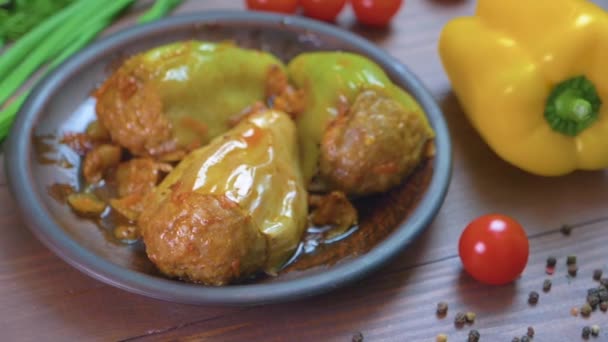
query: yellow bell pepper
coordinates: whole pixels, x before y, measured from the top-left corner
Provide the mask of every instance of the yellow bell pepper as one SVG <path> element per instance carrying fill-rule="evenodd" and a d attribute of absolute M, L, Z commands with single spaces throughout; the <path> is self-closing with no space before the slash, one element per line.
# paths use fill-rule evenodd
<path fill-rule="evenodd" d="M 501 157 L 515 166 L 532 173 L 549 176 L 563 175 L 578 169 L 593 170 L 608 167 L 608 105 L 601 105 L 601 99 L 608 100 L 608 14 L 601 8 L 585 0 L 511 0 L 507 1 L 479 0 L 475 16 L 455 19 L 448 23 L 441 34 L 439 49 L 444 67 L 452 84 L 454 91 L 472 124 L 493 150 Z"/>

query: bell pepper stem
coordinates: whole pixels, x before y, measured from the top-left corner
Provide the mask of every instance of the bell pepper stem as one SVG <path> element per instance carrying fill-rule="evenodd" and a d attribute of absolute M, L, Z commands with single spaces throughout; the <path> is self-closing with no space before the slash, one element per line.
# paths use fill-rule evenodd
<path fill-rule="evenodd" d="M 584 76 L 578 76 L 559 83 L 553 90 L 548 99 L 545 110 L 545 118 L 554 131 L 570 136 L 576 136 L 587 128 L 597 120 L 599 114 L 599 110 L 602 102 L 597 93 L 594 84 Z"/>
<path fill-rule="evenodd" d="M 591 114 L 593 109 L 591 103 L 579 95 L 577 91 L 569 89 L 561 94 L 556 100 L 557 115 L 563 119 L 568 120 L 573 120 L 577 122 L 582 122 L 588 118 Z"/>

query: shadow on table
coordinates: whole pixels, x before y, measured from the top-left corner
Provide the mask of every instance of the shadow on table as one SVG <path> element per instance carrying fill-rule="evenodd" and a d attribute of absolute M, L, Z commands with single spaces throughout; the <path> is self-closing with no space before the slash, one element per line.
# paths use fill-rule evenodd
<path fill-rule="evenodd" d="M 377 44 L 381 44 L 384 40 L 390 37 L 393 32 L 392 26 L 382 27 L 372 27 L 363 25 L 353 20 L 348 22 L 343 23 L 342 22 L 340 26 L 347 30 L 359 35 Z"/>
<path fill-rule="evenodd" d="M 442 6 L 459 6 L 468 1 L 470 0 L 429 0 L 431 3 Z"/>
<path fill-rule="evenodd" d="M 503 311 L 508 311 L 510 307 L 514 305 L 518 293 L 517 282 L 513 282 L 502 286 L 486 285 L 481 283 L 474 279 L 462 268 L 456 283 L 456 292 L 459 298 L 467 309 L 474 312 L 494 312 L 497 307 Z"/>

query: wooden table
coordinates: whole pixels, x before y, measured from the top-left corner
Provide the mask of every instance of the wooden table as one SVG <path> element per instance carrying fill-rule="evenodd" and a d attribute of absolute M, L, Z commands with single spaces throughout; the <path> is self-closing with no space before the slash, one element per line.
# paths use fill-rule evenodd
<path fill-rule="evenodd" d="M 583 304 L 587 288 L 592 287 L 591 271 L 602 266 L 608 273 L 608 212 L 608 175 L 604 172 L 581 172 L 559 178 L 540 178 L 523 173 L 502 161 L 490 151 L 466 120 L 443 71 L 437 52 L 437 40 L 443 24 L 454 16 L 471 14 L 474 10 L 475 1 L 410 0 L 388 31 L 368 31 L 355 25 L 350 10 L 339 19 L 339 25 L 354 30 L 372 40 L 414 70 L 431 90 L 443 109 L 451 131 L 454 147 L 454 166 L 452 183 L 444 205 L 435 221 L 410 249 L 406 250 L 389 265 L 361 282 L 311 300 L 258 307 L 202 307 L 173 304 L 128 293 L 92 279 L 69 266 L 40 244 L 25 227 L 9 194 L 4 174 L 0 171 L 0 341 L 99 340 L 183 340 L 242 341 L 350 341 L 355 332 L 361 332 L 367 341 L 433 341 L 439 332 L 447 333 L 452 341 L 465 341 L 470 328 L 479 329 L 483 341 L 508 341 L 525 333 L 528 326 L 535 326 L 537 341 L 579 341 L 582 326 L 600 323 L 603 330 L 597 341 L 608 341 L 608 314 L 596 312 L 588 319 L 570 316 L 570 308 Z M 530 237 L 531 255 L 527 269 L 517 283 L 500 287 L 485 286 L 473 280 L 462 271 L 457 252 L 457 243 L 460 232 L 473 217 L 489 212 L 503 212 L 518 218 L 525 226 Z M 184 3 L 176 12 L 181 13 L 217 8 L 242 8 L 241 1 L 193 0 Z M 560 258 L 550 294 L 540 291 L 545 275 L 545 260 L 550 254 Z M 473 326 L 457 330 L 452 322 L 457 311 L 475 311 L 478 318 Z M 573 279 L 567 279 L 564 259 L 567 254 L 577 254 L 580 266 L 579 275 Z M 435 308 L 438 301 L 447 301 L 450 306 L 448 318 L 440 319 L 435 316 Z M 531 306 L 527 303 L 528 293 L 533 290 L 541 292 L 539 305 Z M 560 226 L 566 223 L 576 227 L 569 238 L 560 233 Z M 126 18 L 110 30 L 126 27 L 131 22 Z M 608 9 L 608 0 L 595 1 Z"/>

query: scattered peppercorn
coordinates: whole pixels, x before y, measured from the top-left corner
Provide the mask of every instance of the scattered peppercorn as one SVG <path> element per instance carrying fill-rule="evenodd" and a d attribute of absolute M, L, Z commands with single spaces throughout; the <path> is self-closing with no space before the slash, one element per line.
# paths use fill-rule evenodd
<path fill-rule="evenodd" d="M 448 308 L 448 304 L 445 302 L 439 302 L 437 305 L 436 314 L 441 317 L 445 316 L 447 314 Z"/>
<path fill-rule="evenodd" d="M 522 342 L 530 342 L 530 338 L 527 336 L 525 335 L 521 337 L 520 340 Z"/>
<path fill-rule="evenodd" d="M 603 288 L 598 288 L 597 296 L 599 297 L 601 303 L 603 301 L 608 301 L 608 289 L 601 287 Z"/>
<path fill-rule="evenodd" d="M 585 316 L 583 317 L 588 317 L 591 313 L 592 312 L 592 308 L 590 304 L 588 303 L 586 303 L 581 306 L 580 311 L 581 315 Z"/>
<path fill-rule="evenodd" d="M 462 312 L 458 312 L 455 317 L 454 323 L 456 324 L 454 325 L 460 326 L 464 325 L 466 321 L 466 314 Z"/>
<path fill-rule="evenodd" d="M 443 334 L 438 334 L 436 338 L 436 342 L 446 342 L 448 341 L 448 337 L 447 335 L 442 333 Z"/>
<path fill-rule="evenodd" d="M 605 287 L 608 288 L 608 278 L 601 278 L 600 281 L 600 285 Z"/>
<path fill-rule="evenodd" d="M 577 257 L 574 255 L 570 255 L 567 257 L 566 264 L 569 265 L 573 265 L 577 263 Z"/>
<path fill-rule="evenodd" d="M 527 335 L 529 338 L 533 338 L 535 334 L 535 331 L 533 327 L 531 326 L 529 327 L 528 327 L 527 331 Z"/>
<path fill-rule="evenodd" d="M 591 333 L 591 328 L 587 326 L 585 326 L 582 330 L 582 336 L 584 339 L 588 339 Z"/>
<path fill-rule="evenodd" d="M 595 269 L 593 272 L 593 279 L 597 281 L 600 281 L 601 278 L 603 273 L 602 269 Z"/>
<path fill-rule="evenodd" d="M 600 331 L 600 327 L 597 325 L 592 325 L 591 328 L 591 335 L 595 337 L 599 336 Z"/>
<path fill-rule="evenodd" d="M 564 235 L 569 236 L 571 234 L 572 230 L 572 226 L 565 224 L 560 228 L 560 232 Z"/>
<path fill-rule="evenodd" d="M 362 342 L 364 341 L 364 337 L 362 333 L 360 332 L 358 332 L 354 334 L 352 338 L 352 342 Z"/>
<path fill-rule="evenodd" d="M 533 305 L 537 304 L 539 299 L 539 295 L 538 292 L 534 291 L 531 291 L 529 294 L 528 303 Z"/>
<path fill-rule="evenodd" d="M 579 309 L 577 307 L 573 307 L 570 312 L 572 316 L 577 317 L 579 313 Z"/>
<path fill-rule="evenodd" d="M 601 302 L 599 306 L 600 310 L 604 312 L 608 311 L 608 301 L 604 301 L 602 302 Z"/>
<path fill-rule="evenodd" d="M 476 318 L 476 314 L 473 312 L 467 312 L 465 315 L 466 322 L 473 324 Z"/>
<path fill-rule="evenodd" d="M 547 258 L 546 265 L 548 267 L 554 267 L 556 265 L 557 261 L 557 259 L 553 256 L 551 256 Z"/>
<path fill-rule="evenodd" d="M 476 330 L 471 330 L 469 333 L 468 338 L 468 342 L 478 342 L 480 339 L 480 333 Z"/>
<path fill-rule="evenodd" d="M 549 292 L 551 289 L 552 285 L 552 281 L 549 279 L 545 279 L 543 283 L 543 291 L 545 292 Z"/>
<path fill-rule="evenodd" d="M 570 264 L 572 265 L 568 265 L 568 274 L 572 277 L 576 277 L 578 270 L 578 266 L 575 264 Z"/>
<path fill-rule="evenodd" d="M 594 295 L 588 295 L 586 299 L 588 304 L 590 305 L 592 309 L 595 309 L 600 302 L 600 299 L 598 295 L 596 294 Z"/>

